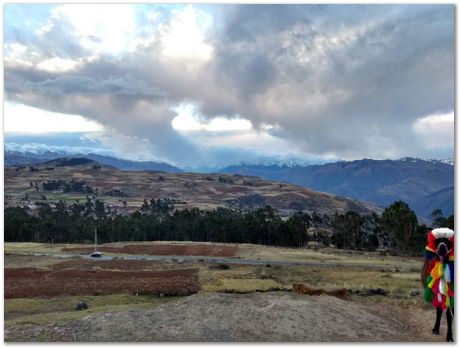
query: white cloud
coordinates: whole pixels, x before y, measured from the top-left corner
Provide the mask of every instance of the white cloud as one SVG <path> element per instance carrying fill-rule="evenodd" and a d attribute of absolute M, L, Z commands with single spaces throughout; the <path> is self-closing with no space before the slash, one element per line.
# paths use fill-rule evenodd
<path fill-rule="evenodd" d="M 282 131 L 278 125 L 271 125 L 265 124 L 259 129 L 255 129 L 249 120 L 242 118 L 230 118 L 222 116 L 215 117 L 211 119 L 205 119 L 199 112 L 194 104 L 188 103 L 184 103 L 173 109 L 178 114 L 171 122 L 173 128 L 185 136 L 192 142 L 199 147 L 204 148 L 212 152 L 212 148 L 221 148 L 222 146 L 234 149 L 244 149 L 247 151 L 265 155 L 274 155 L 281 156 L 287 153 L 293 154 L 301 157 L 305 155 L 299 146 L 290 142 L 290 141 L 276 136 L 276 133 Z"/>
<path fill-rule="evenodd" d="M 184 132 L 195 131 L 203 130 L 204 128 L 195 110 L 195 107 L 191 104 L 182 104 L 174 109 L 178 115 L 171 121 L 172 126 L 175 130 Z"/>
<path fill-rule="evenodd" d="M 252 129 L 252 124 L 249 120 L 237 117 L 238 118 L 231 118 L 220 116 L 205 121 L 203 117 L 197 112 L 196 107 L 192 104 L 182 104 L 173 110 L 177 112 L 177 116 L 171 122 L 173 128 L 178 131 L 187 133 L 188 132 L 195 132 L 199 131 L 204 132 L 236 132 L 241 131 L 243 132 Z"/>
<path fill-rule="evenodd" d="M 101 131 L 102 127 L 94 121 L 90 121 L 79 115 L 74 115 L 50 112 L 21 104 L 6 102 L 4 104 L 4 132 L 15 133 L 41 133 L 64 132 L 90 132 Z"/>
<path fill-rule="evenodd" d="M 39 63 L 36 67 L 41 70 L 44 70 L 50 72 L 64 72 L 74 70 L 79 64 L 79 62 L 74 60 L 65 59 L 57 58 L 59 57 L 55 57 L 53 58 L 47 59 Z"/>
<path fill-rule="evenodd" d="M 422 142 L 430 149 L 450 148 L 454 143 L 454 111 L 446 114 L 437 114 L 431 115 L 418 119 L 413 125 L 413 130 L 422 137 Z"/>
<path fill-rule="evenodd" d="M 5 43 L 4 46 L 4 52 L 5 58 L 14 59 L 22 59 L 27 50 L 27 46 L 17 43 Z"/>
<path fill-rule="evenodd" d="M 223 117 L 216 117 L 211 120 L 204 128 L 208 131 L 220 132 L 223 131 L 246 131 L 251 129 L 252 125 L 249 120 L 237 118 L 238 119 L 230 119 Z"/>
<path fill-rule="evenodd" d="M 163 162 L 168 162 L 167 157 L 157 156 L 152 152 L 152 145 L 148 139 L 144 138 L 139 138 L 135 136 L 127 136 L 120 133 L 113 129 L 108 129 L 104 132 L 95 132 L 85 135 L 87 140 L 93 140 L 101 142 L 103 146 L 112 150 L 112 155 L 116 156 L 116 157 L 142 161 L 147 160 L 153 160 Z"/>
<path fill-rule="evenodd" d="M 202 11 L 195 9 L 189 4 L 183 10 L 173 11 L 175 15 L 169 23 L 160 27 L 160 31 L 162 48 L 162 54 L 168 57 L 178 59 L 189 59 L 203 61 L 208 61 L 211 57 L 213 53 L 213 48 L 210 44 L 206 43 L 205 37 L 205 33 L 211 23 L 211 17 Z"/>
<path fill-rule="evenodd" d="M 84 47 L 96 53 L 100 52 L 117 53 L 122 52 L 129 44 L 135 32 L 136 26 L 134 6 L 127 4 L 67 4 L 56 7 L 53 11 L 52 20 L 64 20 L 69 22 L 74 28 L 80 39 L 80 44 Z M 52 28 L 52 24 L 48 21 L 38 32 L 45 33 Z"/>

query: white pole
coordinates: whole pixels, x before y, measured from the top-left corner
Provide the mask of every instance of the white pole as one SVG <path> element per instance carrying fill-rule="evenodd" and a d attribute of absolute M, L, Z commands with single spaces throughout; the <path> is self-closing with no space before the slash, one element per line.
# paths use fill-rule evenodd
<path fill-rule="evenodd" d="M 97 228 L 95 228 L 95 251 L 97 251 Z"/>

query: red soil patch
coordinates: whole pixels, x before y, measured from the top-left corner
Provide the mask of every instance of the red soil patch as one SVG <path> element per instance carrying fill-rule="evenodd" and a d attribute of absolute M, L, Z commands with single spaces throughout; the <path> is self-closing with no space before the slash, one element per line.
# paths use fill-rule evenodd
<path fill-rule="evenodd" d="M 200 256 L 227 257 L 234 257 L 238 249 L 237 246 L 205 245 L 127 245 L 122 247 L 102 246 L 98 247 L 98 250 L 105 252 L 131 254 L 155 255 Z M 90 253 L 93 249 L 89 247 L 87 248 L 63 248 L 62 251 Z"/>
<path fill-rule="evenodd" d="M 75 259 L 58 263 L 51 266 L 51 269 L 55 271 L 66 269 L 91 270 L 100 270 L 102 269 L 107 270 L 130 271 L 157 271 L 179 269 L 183 269 L 182 264 L 168 264 L 155 261 L 139 260 L 95 260 Z"/>
<path fill-rule="evenodd" d="M 183 269 L 152 271 L 104 270 L 82 270 L 63 267 L 65 269 L 41 270 L 30 268 L 5 268 L 5 275 L 4 298 L 45 297 L 50 297 L 62 295 L 104 295 L 120 293 L 161 294 L 168 296 L 193 294 L 199 291 L 198 269 Z M 111 267 L 108 263 L 104 267 Z M 129 269 L 134 265 L 128 265 Z M 107 261 L 99 261 L 102 263 Z"/>
<path fill-rule="evenodd" d="M 248 192 L 248 189 L 245 187 L 241 187 L 236 186 L 232 187 L 215 187 L 215 190 L 221 193 L 226 193 L 224 194 L 233 193 L 244 193 Z"/>

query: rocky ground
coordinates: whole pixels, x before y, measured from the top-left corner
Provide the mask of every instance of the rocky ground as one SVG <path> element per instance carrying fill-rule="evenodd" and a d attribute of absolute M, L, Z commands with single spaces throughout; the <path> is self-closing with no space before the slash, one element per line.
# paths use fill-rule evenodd
<path fill-rule="evenodd" d="M 22 341 L 107 342 L 429 342 L 443 342 L 445 333 L 444 319 L 440 337 L 431 334 L 431 329 L 434 319 L 434 311 L 416 306 L 407 309 L 386 303 L 365 303 L 355 298 L 349 301 L 326 295 L 311 296 L 288 292 L 279 292 L 239 294 L 211 293 L 202 292 L 164 304 L 150 310 L 132 310 L 91 314 L 81 319 L 62 324 L 50 324 L 46 326 L 27 326 L 9 327 L 5 332 L 5 341 Z"/>

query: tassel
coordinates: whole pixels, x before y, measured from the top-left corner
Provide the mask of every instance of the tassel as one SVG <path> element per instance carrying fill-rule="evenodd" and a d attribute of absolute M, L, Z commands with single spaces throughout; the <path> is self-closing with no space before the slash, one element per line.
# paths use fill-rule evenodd
<path fill-rule="evenodd" d="M 432 280 L 433 279 L 430 274 L 428 274 L 426 280 L 426 286 L 428 286 L 428 285 Z"/>
<path fill-rule="evenodd" d="M 433 278 L 439 278 L 441 277 L 443 272 L 442 271 L 442 265 L 438 260 L 430 273 Z"/>
<path fill-rule="evenodd" d="M 451 277 L 451 283 L 454 283 L 454 278 L 455 272 L 454 267 L 454 263 L 453 261 L 448 263 L 449 272 Z"/>
<path fill-rule="evenodd" d="M 430 289 L 432 288 L 426 287 L 424 291 L 423 297 L 425 301 L 426 302 L 430 304 L 431 304 L 434 298 L 434 292 Z"/>
<path fill-rule="evenodd" d="M 444 263 L 440 262 L 438 264 L 438 278 L 441 278 L 443 274 L 443 264 Z"/>
<path fill-rule="evenodd" d="M 440 279 L 439 282 L 439 286 L 438 284 L 439 289 L 439 293 L 442 294 L 446 294 L 446 290 L 447 290 L 446 288 L 444 279 Z"/>
<path fill-rule="evenodd" d="M 447 265 L 445 265 L 444 272 L 444 278 L 447 283 L 450 283 L 451 281 L 450 267 Z"/>

